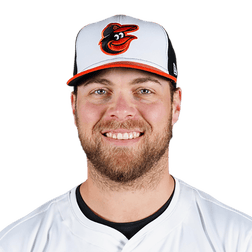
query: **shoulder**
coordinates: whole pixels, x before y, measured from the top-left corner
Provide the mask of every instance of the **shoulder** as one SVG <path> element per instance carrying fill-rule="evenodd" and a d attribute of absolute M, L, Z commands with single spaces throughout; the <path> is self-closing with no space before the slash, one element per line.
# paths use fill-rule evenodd
<path fill-rule="evenodd" d="M 206 191 L 180 179 L 176 178 L 176 182 L 180 184 L 180 189 L 181 197 L 189 197 L 190 201 L 197 205 L 199 209 L 200 210 L 205 211 L 212 215 L 215 214 L 221 216 L 226 215 L 224 216 L 230 217 L 237 218 L 240 220 L 244 219 L 246 221 L 251 225 L 252 225 L 252 216 L 237 208 L 221 200 L 212 194 Z"/>
<path fill-rule="evenodd" d="M 45 231 L 49 229 L 57 220 L 61 218 L 59 208 L 61 208 L 60 204 L 61 205 L 68 204 L 69 198 L 69 192 L 68 192 L 46 203 L 24 217 L 11 224 L 4 229 L 0 233 L 0 252 L 2 247 L 13 246 L 17 247 L 18 242 L 22 242 L 25 240 L 31 239 L 31 237 L 35 238 L 38 233 L 42 230 Z M 42 232 L 45 233 L 47 232 Z"/>
<path fill-rule="evenodd" d="M 192 215 L 196 215 L 202 224 L 202 227 L 209 233 L 214 233 L 223 238 L 224 239 L 229 236 L 229 237 L 237 240 L 237 237 L 242 238 L 243 241 L 248 240 L 246 241 L 252 240 L 252 218 L 245 214 L 222 203 L 213 197 L 206 193 L 191 186 L 180 180 L 177 180 L 180 185 L 180 190 L 181 196 L 184 200 L 188 200 L 188 204 L 190 204 L 192 211 Z"/>

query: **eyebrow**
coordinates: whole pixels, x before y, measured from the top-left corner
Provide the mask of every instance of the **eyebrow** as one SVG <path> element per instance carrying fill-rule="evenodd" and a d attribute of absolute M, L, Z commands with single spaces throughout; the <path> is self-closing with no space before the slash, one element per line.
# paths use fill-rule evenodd
<path fill-rule="evenodd" d="M 141 78 L 137 78 L 133 80 L 130 84 L 141 84 L 147 82 L 154 82 L 159 84 L 160 86 L 161 84 L 157 79 L 149 77 L 139 77 Z"/>
<path fill-rule="evenodd" d="M 92 83 L 101 84 L 105 85 L 114 86 L 114 84 L 108 80 L 107 79 L 99 78 L 92 78 L 88 80 L 81 85 L 86 86 Z M 149 77 L 141 77 L 137 78 L 130 82 L 130 85 L 140 84 L 148 82 L 153 82 L 158 84 L 161 85 L 161 84 L 157 79 Z"/>

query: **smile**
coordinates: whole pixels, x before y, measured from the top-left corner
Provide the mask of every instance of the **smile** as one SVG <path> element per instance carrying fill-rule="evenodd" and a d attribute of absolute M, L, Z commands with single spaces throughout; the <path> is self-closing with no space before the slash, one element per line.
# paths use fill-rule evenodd
<path fill-rule="evenodd" d="M 143 138 L 141 137 L 145 134 L 142 132 L 137 132 L 133 131 L 131 132 L 108 132 L 102 133 L 103 138 L 105 142 L 115 145 L 120 146 L 126 146 L 134 144 L 138 142 Z"/>
<path fill-rule="evenodd" d="M 115 139 L 121 139 L 119 140 L 123 139 L 125 140 L 129 139 L 133 139 L 139 137 L 141 133 L 139 132 L 131 132 L 129 133 L 116 133 L 118 134 L 107 133 L 105 134 L 106 136 L 107 137 Z"/>

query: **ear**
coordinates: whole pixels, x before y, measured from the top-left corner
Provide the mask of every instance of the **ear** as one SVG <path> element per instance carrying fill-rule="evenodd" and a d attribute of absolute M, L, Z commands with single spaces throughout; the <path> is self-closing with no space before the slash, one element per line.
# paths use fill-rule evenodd
<path fill-rule="evenodd" d="M 177 88 L 173 95 L 172 113 L 172 125 L 174 125 L 178 120 L 181 108 L 181 102 L 182 92 L 181 88 Z"/>
<path fill-rule="evenodd" d="M 74 121 L 76 126 L 76 113 L 75 115 L 76 111 L 75 112 L 76 108 L 75 110 L 76 106 L 76 96 L 72 91 L 71 96 L 71 100 L 72 112 L 74 116 Z"/>

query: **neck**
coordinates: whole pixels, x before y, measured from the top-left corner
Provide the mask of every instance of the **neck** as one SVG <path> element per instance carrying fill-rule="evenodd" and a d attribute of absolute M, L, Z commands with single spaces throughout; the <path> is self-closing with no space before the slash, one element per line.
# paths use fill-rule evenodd
<path fill-rule="evenodd" d="M 168 166 L 168 153 L 166 153 L 154 167 L 144 176 L 132 182 L 121 184 L 122 183 L 112 181 L 103 177 L 98 173 L 96 171 L 88 161 L 88 178 L 81 186 L 80 191 L 82 197 L 91 210 L 100 217 L 109 221 L 122 223 L 125 222 L 133 222 L 148 217 L 160 209 L 166 202 L 172 194 L 174 187 L 174 179 L 170 176 Z"/>

